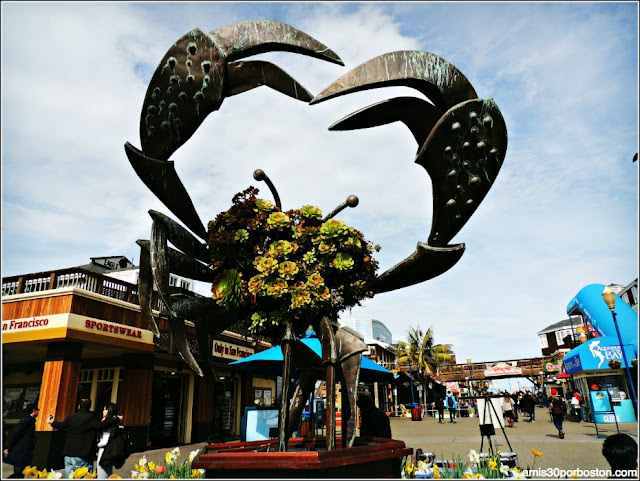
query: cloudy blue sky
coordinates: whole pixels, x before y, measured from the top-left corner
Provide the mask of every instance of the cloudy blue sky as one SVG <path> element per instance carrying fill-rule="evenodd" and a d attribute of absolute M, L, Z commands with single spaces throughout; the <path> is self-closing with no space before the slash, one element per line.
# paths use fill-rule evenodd
<path fill-rule="evenodd" d="M 434 327 L 437 342 L 453 344 L 458 359 L 493 360 L 540 356 L 536 332 L 566 317 L 565 306 L 583 286 L 593 283 L 629 283 L 638 276 L 638 163 L 631 161 L 638 148 L 638 6 L 635 2 L 577 3 L 401 3 L 196 3 L 2 2 L 2 276 L 81 265 L 98 255 L 124 255 L 138 263 L 139 252 L 134 240 L 150 236 L 149 208 L 170 213 L 140 182 L 123 152 L 126 140 L 140 148 L 138 128 L 142 103 L 151 74 L 174 41 L 197 26 L 207 31 L 238 21 L 267 17 L 293 25 L 319 40 L 339 54 L 346 67 L 291 53 L 269 53 L 254 57 L 276 63 L 315 94 L 350 69 L 375 56 L 397 50 L 423 50 L 446 58 L 465 74 L 481 98 L 494 98 L 506 119 L 509 141 L 505 163 L 490 193 L 452 243 L 466 242 L 466 252 L 458 264 L 438 278 L 403 290 L 380 295 L 344 316 L 380 319 L 390 328 L 395 341 L 405 339 L 408 327 Z M 372 103 L 401 95 L 422 96 L 415 90 L 398 87 L 372 90 L 309 106 L 262 87 L 229 98 L 171 158 L 204 223 L 229 206 L 233 194 L 253 184 L 252 170 L 263 167 L 277 186 L 285 209 L 313 203 L 328 212 L 352 193 L 360 197 L 360 205 L 339 215 L 383 248 L 378 254 L 382 272 L 408 256 L 429 234 L 432 216 L 431 183 L 424 169 L 413 162 L 417 147 L 408 129 L 398 123 L 360 131 L 330 132 L 326 128 L 341 117 Z"/>

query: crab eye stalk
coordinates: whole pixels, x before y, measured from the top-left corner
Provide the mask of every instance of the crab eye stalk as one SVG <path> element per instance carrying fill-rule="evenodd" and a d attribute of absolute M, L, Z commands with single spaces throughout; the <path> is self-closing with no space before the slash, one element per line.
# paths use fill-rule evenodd
<path fill-rule="evenodd" d="M 337 207 L 321 220 L 324 222 L 334 217 L 343 210 L 347 207 L 351 207 L 352 208 L 356 207 L 359 203 L 358 197 L 354 195 L 351 195 L 347 197 L 346 201 L 337 206 Z"/>
<path fill-rule="evenodd" d="M 273 183 L 262 169 L 256 169 L 253 174 L 254 179 L 258 181 L 264 181 L 268 186 L 274 198 L 275 205 L 280 211 L 282 210 L 280 198 L 278 193 Z"/>

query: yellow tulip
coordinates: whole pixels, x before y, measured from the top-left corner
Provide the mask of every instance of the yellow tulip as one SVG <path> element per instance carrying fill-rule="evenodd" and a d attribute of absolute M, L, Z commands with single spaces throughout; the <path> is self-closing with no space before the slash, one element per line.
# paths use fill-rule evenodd
<path fill-rule="evenodd" d="M 109 479 L 122 479 L 120 475 L 113 473 L 115 474 L 111 474 L 108 478 Z"/>

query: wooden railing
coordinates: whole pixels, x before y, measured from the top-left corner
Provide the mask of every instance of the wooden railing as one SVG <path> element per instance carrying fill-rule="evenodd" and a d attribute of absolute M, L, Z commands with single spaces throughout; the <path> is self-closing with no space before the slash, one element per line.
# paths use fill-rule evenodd
<path fill-rule="evenodd" d="M 26 293 L 34 293 L 48 290 L 76 288 L 99 294 L 133 304 L 139 305 L 138 290 L 137 285 L 81 268 L 70 268 L 58 270 L 2 278 L 2 297 Z M 162 306 L 160 299 L 155 296 L 152 305 L 154 309 L 160 310 Z"/>

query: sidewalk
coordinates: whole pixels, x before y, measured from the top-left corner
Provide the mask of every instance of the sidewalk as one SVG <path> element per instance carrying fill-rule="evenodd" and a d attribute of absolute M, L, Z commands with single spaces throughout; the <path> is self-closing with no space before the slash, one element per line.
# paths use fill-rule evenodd
<path fill-rule="evenodd" d="M 536 412 L 537 423 L 524 422 L 523 416 L 514 428 L 505 428 L 507 440 L 500 429 L 496 433 L 497 449 L 503 452 L 516 451 L 522 470 L 533 463 L 534 459 L 531 448 L 541 452 L 545 455 L 535 460 L 536 469 L 586 470 L 595 469 L 605 470 L 610 467 L 600 452 L 605 437 L 597 438 L 594 423 L 564 422 L 565 439 L 559 439 L 555 428 L 549 418 L 548 411 L 537 407 Z M 439 424 L 436 418 L 426 418 L 421 421 L 413 421 L 409 418 L 400 418 L 392 417 L 391 424 L 393 438 L 404 441 L 407 446 L 416 450 L 420 448 L 425 452 L 433 452 L 439 458 L 451 459 L 459 455 L 467 462 L 470 449 L 480 452 L 482 441 L 477 418 L 458 418 L 454 425 L 447 420 L 444 424 Z M 165 453 L 172 448 L 161 448 L 133 454 L 121 469 L 113 471 L 124 478 L 129 478 L 134 467 L 142 456 L 155 463 L 164 462 Z M 638 441 L 638 423 L 620 424 L 620 432 L 628 434 Z M 205 442 L 180 446 L 181 455 L 179 462 L 188 458 L 190 451 L 203 448 Z M 597 425 L 601 435 L 610 435 L 616 433 L 615 425 Z M 12 466 L 3 464 L 2 478 L 6 479 L 12 472 Z M 549 476 L 542 474 L 538 478 L 558 479 L 559 475 Z M 488 451 L 489 445 L 485 438 L 483 451 Z M 587 476 L 586 478 L 597 479 L 602 476 Z M 258 472 L 256 478 L 260 477 Z"/>

